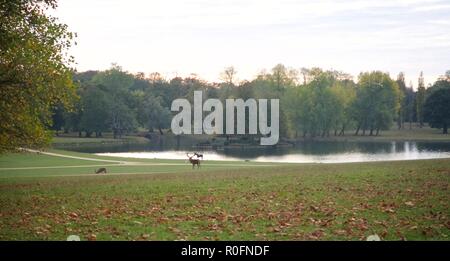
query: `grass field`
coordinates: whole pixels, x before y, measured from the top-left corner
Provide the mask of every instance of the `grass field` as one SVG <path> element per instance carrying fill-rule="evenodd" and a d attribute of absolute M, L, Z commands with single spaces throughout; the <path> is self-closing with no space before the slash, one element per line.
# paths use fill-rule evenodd
<path fill-rule="evenodd" d="M 0 240 L 64 240 L 71 234 L 79 235 L 84 240 L 360 240 L 375 233 L 385 240 L 450 240 L 450 159 L 388 162 L 336 164 L 289 164 L 238 162 L 205 162 L 199 170 L 193 170 L 185 161 L 167 160 L 122 159 L 54 150 L 49 152 L 65 155 L 64 157 L 31 153 L 13 154 L 0 157 Z M 106 165 L 108 175 L 93 174 L 93 169 Z"/>

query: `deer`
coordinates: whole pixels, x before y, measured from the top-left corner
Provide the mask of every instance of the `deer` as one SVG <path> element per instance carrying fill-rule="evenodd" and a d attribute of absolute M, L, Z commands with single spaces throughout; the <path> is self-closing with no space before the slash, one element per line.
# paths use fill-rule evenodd
<path fill-rule="evenodd" d="M 194 154 L 193 156 L 189 156 L 189 155 L 187 152 L 186 154 L 189 159 L 189 161 L 192 165 L 193 170 L 196 164 L 198 169 L 200 166 L 200 160 L 198 159 L 191 159 L 196 155 Z"/>
<path fill-rule="evenodd" d="M 198 159 L 201 158 L 203 159 L 203 154 L 200 154 L 196 152 L 195 151 L 194 155 L 197 156 Z"/>
<path fill-rule="evenodd" d="M 106 168 L 99 168 L 98 170 L 94 170 L 95 174 L 102 174 L 102 173 L 106 174 L 107 172 Z"/>

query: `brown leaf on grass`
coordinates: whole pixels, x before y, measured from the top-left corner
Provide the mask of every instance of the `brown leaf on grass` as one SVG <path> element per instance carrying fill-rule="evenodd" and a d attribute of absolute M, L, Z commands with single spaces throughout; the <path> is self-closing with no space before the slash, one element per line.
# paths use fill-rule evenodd
<path fill-rule="evenodd" d="M 388 227 L 387 223 L 384 221 L 374 221 L 374 224 L 380 225 L 386 228 Z"/>
<path fill-rule="evenodd" d="M 347 231 L 345 230 L 340 229 L 342 230 L 336 230 L 332 231 L 335 233 L 333 234 L 340 235 L 346 235 L 347 233 Z"/>
<path fill-rule="evenodd" d="M 388 236 L 388 232 L 385 228 L 380 234 L 381 238 L 386 238 L 387 234 Z"/>
<path fill-rule="evenodd" d="M 395 213 L 395 210 L 392 208 L 385 208 L 383 211 L 387 213 Z"/>
<path fill-rule="evenodd" d="M 323 235 L 324 237 L 325 232 L 324 234 L 323 230 L 317 230 L 311 233 L 307 236 L 310 240 L 316 240 L 320 239 Z"/>
<path fill-rule="evenodd" d="M 396 234 L 400 239 L 400 240 L 405 241 L 406 241 L 406 237 L 398 230 L 397 229 Z"/>
<path fill-rule="evenodd" d="M 427 237 L 433 236 L 435 233 L 434 229 L 431 227 L 427 227 L 422 230 L 422 234 Z"/>
<path fill-rule="evenodd" d="M 406 206 L 410 206 L 411 207 L 415 205 L 412 201 L 407 201 L 404 203 Z"/>
<path fill-rule="evenodd" d="M 311 205 L 310 208 L 312 211 L 317 212 L 319 211 L 319 208 L 315 206 Z"/>
<path fill-rule="evenodd" d="M 381 210 L 386 213 L 395 213 L 395 207 L 396 207 L 395 203 L 388 203 L 382 202 L 380 205 Z"/>
<path fill-rule="evenodd" d="M 279 232 L 282 230 L 278 227 L 274 227 L 269 230 L 272 232 Z"/>
<path fill-rule="evenodd" d="M 169 227 L 169 230 L 174 233 L 177 234 L 181 233 L 181 230 L 177 228 L 171 227 Z"/>
<path fill-rule="evenodd" d="M 96 241 L 97 240 L 97 236 L 95 234 L 92 234 L 88 235 L 87 239 L 90 241 Z"/>
<path fill-rule="evenodd" d="M 72 212 L 68 215 L 72 218 L 78 218 L 78 214 L 74 212 Z"/>

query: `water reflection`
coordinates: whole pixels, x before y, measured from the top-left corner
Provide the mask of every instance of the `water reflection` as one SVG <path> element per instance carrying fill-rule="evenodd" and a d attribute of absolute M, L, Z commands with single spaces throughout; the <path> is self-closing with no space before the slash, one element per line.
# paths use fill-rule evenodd
<path fill-rule="evenodd" d="M 303 142 L 298 144 L 293 148 L 278 148 L 268 147 L 244 149 L 223 149 L 223 151 L 217 151 L 207 150 L 201 151 L 204 155 L 204 160 L 248 160 L 258 162 L 279 162 L 302 163 L 334 163 L 355 162 L 378 161 L 405 160 L 443 158 L 450 158 L 450 143 L 444 142 L 437 143 L 429 142 L 321 142 Z M 107 151 L 103 151 L 98 155 L 116 156 L 134 158 L 165 159 L 186 159 L 186 152 L 193 152 L 193 148 L 189 148 L 178 150 L 168 148 L 161 150 L 124 148 L 121 152 Z"/>

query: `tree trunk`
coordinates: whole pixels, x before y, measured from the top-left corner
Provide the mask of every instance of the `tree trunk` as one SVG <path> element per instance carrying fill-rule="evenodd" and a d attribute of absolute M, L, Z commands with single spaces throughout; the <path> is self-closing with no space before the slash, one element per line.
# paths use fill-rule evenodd
<path fill-rule="evenodd" d="M 345 126 L 343 125 L 341 130 L 339 134 L 339 136 L 344 136 L 345 134 Z"/>
<path fill-rule="evenodd" d="M 359 124 L 355 133 L 355 136 L 357 136 L 359 132 L 360 128 L 360 126 Z"/>
<path fill-rule="evenodd" d="M 448 134 L 448 128 L 447 123 L 444 123 L 443 128 L 443 134 Z"/>
<path fill-rule="evenodd" d="M 376 136 L 380 135 L 379 134 L 379 130 L 381 129 L 377 128 L 376 131 Z"/>
<path fill-rule="evenodd" d="M 160 135 L 163 135 L 164 134 L 160 126 L 159 129 Z"/>
<path fill-rule="evenodd" d="M 82 137 L 82 132 L 80 131 L 78 131 L 78 137 L 82 138 L 80 137 Z"/>

